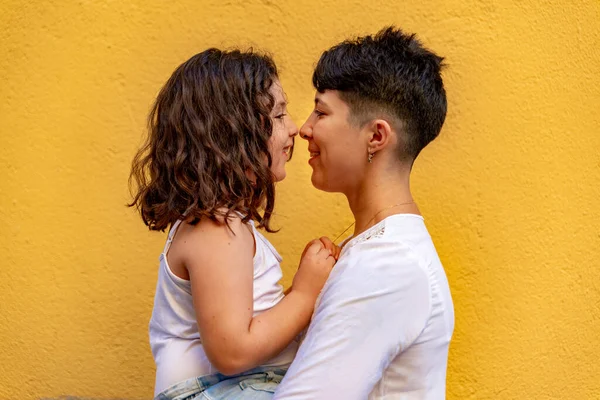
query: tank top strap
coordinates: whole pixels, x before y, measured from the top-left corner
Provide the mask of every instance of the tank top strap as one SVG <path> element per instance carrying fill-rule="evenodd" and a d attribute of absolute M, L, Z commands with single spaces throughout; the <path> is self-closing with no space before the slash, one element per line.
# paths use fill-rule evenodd
<path fill-rule="evenodd" d="M 248 222 L 251 227 L 253 235 L 255 239 L 256 246 L 266 246 L 276 259 L 277 261 L 281 263 L 283 259 L 274 247 L 268 240 L 256 227 L 254 220 L 250 219 Z M 236 214 L 240 216 L 240 218 L 244 218 L 244 215 L 241 213 L 236 211 Z"/>
<path fill-rule="evenodd" d="M 177 230 L 179 226 L 183 220 L 179 219 L 173 225 L 170 230 L 163 250 L 163 254 L 167 254 L 172 243 L 172 241 Z"/>
<path fill-rule="evenodd" d="M 267 238 L 260 232 L 256 228 L 253 222 L 254 221 L 250 221 L 252 222 L 251 224 L 253 232 L 255 239 L 255 241 L 260 241 L 260 243 L 270 251 L 280 264 L 283 260 L 281 256 Z"/>

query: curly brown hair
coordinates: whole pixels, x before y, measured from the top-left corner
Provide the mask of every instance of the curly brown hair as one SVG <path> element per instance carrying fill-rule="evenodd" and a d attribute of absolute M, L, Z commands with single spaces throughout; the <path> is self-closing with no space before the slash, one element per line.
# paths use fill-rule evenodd
<path fill-rule="evenodd" d="M 252 219 L 268 231 L 273 232 L 269 225 L 273 211 L 275 198 L 274 178 L 270 170 L 271 160 L 268 143 L 272 133 L 271 112 L 274 106 L 274 99 L 269 90 L 278 77 L 278 71 L 272 57 L 249 50 L 244 52 L 238 50 L 226 51 L 212 48 L 194 56 L 179 66 L 161 90 L 148 117 L 148 138 L 133 160 L 129 183 L 133 200 L 128 206 L 135 206 L 149 229 L 163 231 L 179 219 L 190 217 L 193 225 L 203 217 L 227 222 L 232 212 L 242 213 L 244 223 Z"/>

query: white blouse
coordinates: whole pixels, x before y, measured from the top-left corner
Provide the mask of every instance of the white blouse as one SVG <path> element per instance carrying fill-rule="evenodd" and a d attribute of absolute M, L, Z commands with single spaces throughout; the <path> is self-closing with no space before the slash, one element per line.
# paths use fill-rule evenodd
<path fill-rule="evenodd" d="M 358 399 L 444 399 L 449 344 L 454 328 L 454 310 L 446 275 L 421 216 L 410 214 L 397 214 L 387 218 L 347 243 L 318 300 L 312 321 L 295 359 L 275 394 L 274 399 Z"/>

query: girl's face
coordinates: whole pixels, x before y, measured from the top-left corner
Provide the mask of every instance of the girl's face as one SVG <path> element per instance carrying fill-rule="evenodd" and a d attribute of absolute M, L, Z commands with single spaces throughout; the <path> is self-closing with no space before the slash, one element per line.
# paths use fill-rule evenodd
<path fill-rule="evenodd" d="M 279 80 L 275 80 L 271 87 L 270 91 L 275 101 L 275 106 L 271 112 L 271 116 L 273 129 L 272 135 L 269 141 L 269 147 L 272 159 L 271 172 L 273 173 L 276 182 L 281 181 L 286 177 L 286 172 L 285 167 L 294 144 L 294 138 L 298 133 L 298 128 L 287 112 L 287 103 L 283 89 Z"/>

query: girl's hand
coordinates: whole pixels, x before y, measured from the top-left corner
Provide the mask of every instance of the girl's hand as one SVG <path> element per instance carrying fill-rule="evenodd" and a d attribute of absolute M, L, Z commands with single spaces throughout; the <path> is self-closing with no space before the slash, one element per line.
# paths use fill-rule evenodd
<path fill-rule="evenodd" d="M 331 252 L 335 259 L 337 261 L 341 252 L 341 248 L 333 243 L 328 237 L 321 237 L 320 240 L 322 242 L 326 249 L 327 249 Z"/>
<path fill-rule="evenodd" d="M 315 302 L 317 297 L 324 285 L 336 261 L 335 255 L 336 253 L 335 249 L 329 250 L 321 239 L 316 239 L 308 243 L 302 255 L 299 267 L 292 284 L 292 291 L 301 293 L 306 295 Z M 327 239 L 326 243 L 330 248 L 333 243 Z"/>

